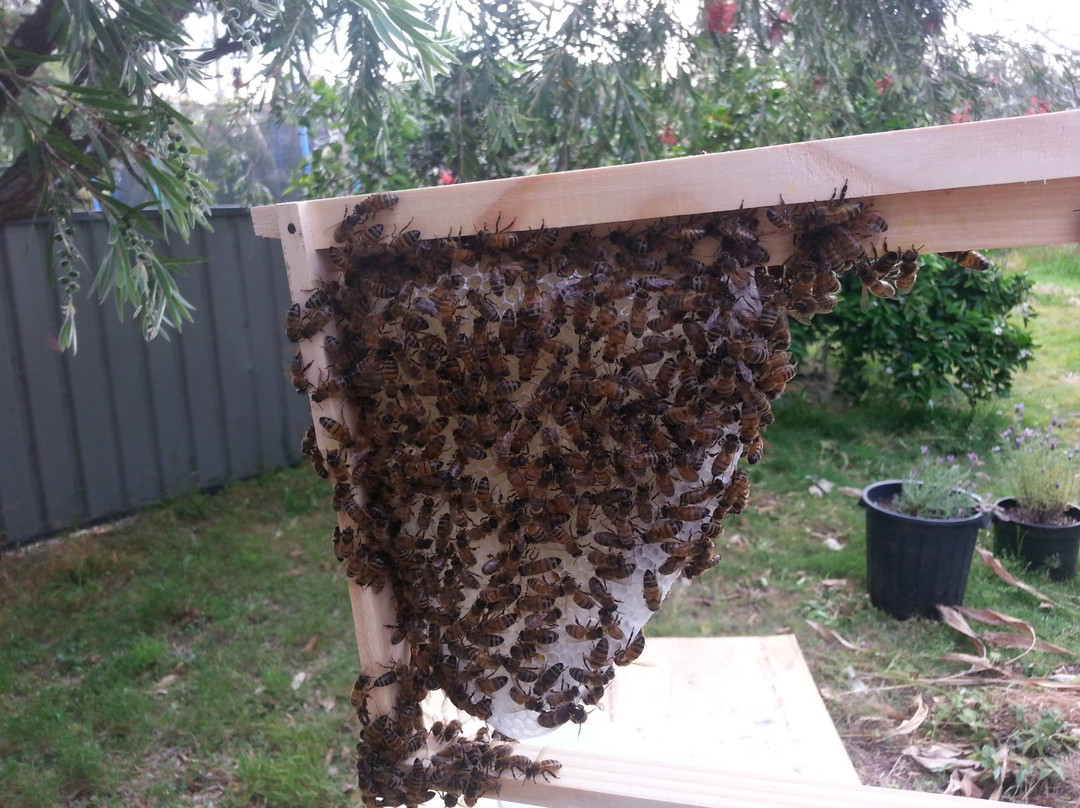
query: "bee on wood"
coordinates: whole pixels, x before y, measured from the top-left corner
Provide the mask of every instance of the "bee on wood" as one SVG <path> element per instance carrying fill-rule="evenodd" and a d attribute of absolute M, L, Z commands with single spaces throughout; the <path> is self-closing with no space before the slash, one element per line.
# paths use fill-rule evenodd
<path fill-rule="evenodd" d="M 299 349 L 291 362 L 290 367 L 291 382 L 297 393 L 303 394 L 313 389 L 313 385 L 308 380 L 306 376 L 306 372 L 313 362 L 303 363 L 303 357 Z"/>
<path fill-rule="evenodd" d="M 489 232 L 483 229 L 478 230 L 477 234 L 477 238 L 487 249 L 502 250 L 509 250 L 514 248 L 518 243 L 518 238 L 515 233 L 504 232 L 514 225 L 513 221 L 504 228 L 500 230 L 499 226 L 500 216 L 496 222 L 495 229 Z"/>
<path fill-rule="evenodd" d="M 978 252 L 973 250 L 961 251 L 945 252 L 939 253 L 944 257 L 968 269 L 979 271 L 986 271 L 990 266 L 990 261 L 985 256 Z"/>
<path fill-rule="evenodd" d="M 400 254 L 415 251 L 420 242 L 421 231 L 417 229 L 403 230 L 391 239 L 388 245 L 388 249 L 393 253 Z"/>
<path fill-rule="evenodd" d="M 539 760 L 541 761 L 531 762 L 520 769 L 523 779 L 530 780 L 535 780 L 541 777 L 546 781 L 558 778 L 558 772 L 561 768 L 562 764 L 554 760 Z"/>
<path fill-rule="evenodd" d="M 533 238 L 531 238 L 522 250 L 522 254 L 530 258 L 537 259 L 545 258 L 553 249 L 559 238 L 560 232 L 559 228 L 546 228 L 542 226 Z"/>
<path fill-rule="evenodd" d="M 326 433 L 343 447 L 350 447 L 354 445 L 354 441 L 352 436 L 347 427 L 341 422 L 327 416 L 321 416 L 318 421 Z"/>
<path fill-rule="evenodd" d="M 354 207 L 353 215 L 358 222 L 367 217 L 384 210 L 388 210 L 398 204 L 399 198 L 397 195 L 389 193 L 378 193 L 367 197 Z"/>
<path fill-rule="evenodd" d="M 286 335 L 290 342 L 297 342 L 301 339 L 303 319 L 300 304 L 294 302 L 290 307 L 286 316 Z"/>

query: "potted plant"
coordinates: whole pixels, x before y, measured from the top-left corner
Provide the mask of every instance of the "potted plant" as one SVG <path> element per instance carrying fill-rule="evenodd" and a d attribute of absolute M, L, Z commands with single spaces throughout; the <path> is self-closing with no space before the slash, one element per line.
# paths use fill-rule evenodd
<path fill-rule="evenodd" d="M 970 470 L 949 457 L 935 462 L 926 462 L 903 479 L 878 482 L 864 489 L 860 504 L 866 508 L 867 554 L 867 587 L 874 606 L 899 619 L 915 616 L 938 617 L 937 605 L 962 605 L 978 531 L 988 523 L 981 501 L 970 489 Z"/>
<path fill-rule="evenodd" d="M 1080 450 L 1059 439 L 1063 422 L 1055 417 L 1046 429 L 1023 428 L 1021 421 L 1003 433 L 1004 442 L 995 448 L 996 486 L 1012 493 L 996 501 L 992 510 L 995 552 L 1017 556 L 1032 570 L 1045 569 L 1052 580 L 1065 581 L 1075 576 L 1080 545 L 1080 469 Z M 1017 414 L 1023 418 L 1023 403 L 1017 405 Z"/>

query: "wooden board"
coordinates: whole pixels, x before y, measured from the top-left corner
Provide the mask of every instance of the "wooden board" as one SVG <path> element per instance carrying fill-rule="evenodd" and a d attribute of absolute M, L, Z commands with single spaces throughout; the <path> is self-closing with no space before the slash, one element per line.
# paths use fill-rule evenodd
<path fill-rule="evenodd" d="M 620 223 L 747 207 L 762 208 L 778 204 L 780 195 L 791 205 L 825 198 L 847 179 L 849 198 L 868 199 L 889 223 L 892 245 L 922 244 L 929 251 L 1067 243 L 1080 240 L 1080 150 L 1080 110 L 1036 116 L 873 134 L 644 163 L 396 192 L 402 200 L 398 208 L 381 217 L 387 228 L 419 227 L 424 238 L 475 233 L 477 229 L 512 225 L 513 230 Z M 348 197 L 252 209 L 256 234 L 274 238 L 282 237 L 281 208 L 304 209 L 306 233 L 313 249 L 326 249 L 345 211 L 363 197 Z M 762 243 L 779 260 L 791 238 L 766 226 Z M 300 227 L 295 212 L 287 222 Z"/>
<path fill-rule="evenodd" d="M 630 808 L 665 808 L 673 804 L 725 808 L 875 808 L 959 808 L 963 798 L 862 786 L 807 668 L 796 639 L 791 635 L 756 637 L 650 639 L 640 661 L 621 671 L 604 698 L 604 710 L 593 712 L 584 726 L 566 725 L 547 736 L 522 743 L 514 751 L 536 759 L 556 759 L 563 764 L 558 778 L 546 783 L 504 779 L 498 796 L 480 800 L 481 806 L 556 805 L 565 808 L 604 808 L 616 804 Z M 437 717 L 454 717 L 434 695 L 425 706 Z"/>
<path fill-rule="evenodd" d="M 711 770 L 807 778 L 838 783 L 859 784 L 859 779 L 824 705 L 793 634 L 761 637 L 695 638 L 650 638 L 639 662 L 620 670 L 603 701 L 603 709 L 592 712 L 584 725 L 567 724 L 542 739 L 542 756 L 559 758 L 563 751 L 599 754 L 626 760 L 644 760 Z"/>
<path fill-rule="evenodd" d="M 674 805 L 720 808 L 963 808 L 972 804 L 969 798 L 791 777 L 780 774 L 765 776 L 745 772 L 716 770 L 578 752 L 562 756 L 563 768 L 558 779 L 548 783 L 504 782 L 497 803 L 554 806 L 562 808 L 669 808 Z M 482 800 L 492 806 L 497 800 Z"/>

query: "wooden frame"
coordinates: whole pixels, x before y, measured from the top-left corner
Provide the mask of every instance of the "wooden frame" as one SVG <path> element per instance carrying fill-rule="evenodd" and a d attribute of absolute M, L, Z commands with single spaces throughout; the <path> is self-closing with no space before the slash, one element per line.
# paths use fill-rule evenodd
<path fill-rule="evenodd" d="M 1070 243 L 1080 240 L 1080 110 L 1028 117 L 858 136 L 665 161 L 397 192 L 402 203 L 381 218 L 389 232 L 412 223 L 427 238 L 500 227 L 520 231 L 545 227 L 597 226 L 777 204 L 779 195 L 790 205 L 820 200 L 846 181 L 848 198 L 868 200 L 889 223 L 888 240 L 894 247 L 914 245 L 926 251 Z M 501 798 L 540 804 L 607 805 L 618 795 L 620 804 L 644 808 L 677 802 L 690 805 L 921 805 L 946 801 L 941 796 L 749 778 L 688 770 L 677 773 L 640 763 L 577 755 L 564 760 L 563 774 L 555 783 L 507 783 Z M 338 274 L 325 252 L 344 213 L 362 197 L 350 197 L 261 207 L 251 211 L 257 235 L 281 239 L 293 301 L 305 300 L 315 282 Z M 376 593 L 350 585 L 359 652 L 365 670 L 400 661 L 402 645 L 392 646 L 384 626 L 395 621 L 389 592 Z M 778 261 L 791 251 L 791 235 L 762 223 L 762 243 Z M 322 346 L 309 341 L 302 346 L 311 381 L 327 366 Z M 373 696 L 373 710 L 389 712 L 395 689 L 388 686 Z M 332 414 L 313 402 L 313 416 Z"/>

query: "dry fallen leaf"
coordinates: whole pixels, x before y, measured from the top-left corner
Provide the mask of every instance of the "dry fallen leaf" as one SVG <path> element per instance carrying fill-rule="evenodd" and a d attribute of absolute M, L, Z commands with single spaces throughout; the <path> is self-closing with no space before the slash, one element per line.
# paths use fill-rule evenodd
<path fill-rule="evenodd" d="M 1030 593 L 1041 601 L 1039 608 L 1043 608 L 1045 604 L 1054 604 L 1053 599 L 1034 588 L 1020 581 L 1009 573 L 990 551 L 978 547 L 976 548 L 986 565 L 1001 579 L 1007 583 Z"/>
<path fill-rule="evenodd" d="M 839 633 L 812 620 L 806 618 L 806 623 L 827 642 L 839 644 L 851 650 L 861 652 L 867 650 L 858 646 L 842 637 Z"/>
<path fill-rule="evenodd" d="M 308 677 L 308 673 L 301 671 L 294 675 L 291 682 L 291 689 L 295 691 L 299 689 L 303 683 Z"/>
<path fill-rule="evenodd" d="M 840 551 L 844 549 L 846 545 L 835 538 L 831 537 L 825 539 L 823 543 L 825 547 L 833 551 Z"/>
<path fill-rule="evenodd" d="M 913 733 L 922 725 L 929 715 L 929 710 L 920 693 L 917 697 L 916 709 L 913 715 L 894 728 L 884 733 L 883 737 L 887 738 L 911 734 Z"/>
<path fill-rule="evenodd" d="M 985 657 L 986 649 L 984 644 L 968 623 L 961 612 L 955 607 L 942 605 L 938 605 L 937 608 L 945 623 L 968 638 L 972 641 L 981 657 Z"/>
<path fill-rule="evenodd" d="M 305 644 L 300 651 L 307 653 L 313 652 L 319 640 L 319 635 L 313 635 Z"/>
<path fill-rule="evenodd" d="M 931 771 L 945 771 L 955 769 L 965 769 L 979 767 L 980 764 L 965 757 L 968 751 L 967 747 L 953 744 L 941 743 L 935 743 L 925 747 L 912 745 L 905 748 L 901 753 L 914 760 L 925 768 Z"/>
<path fill-rule="evenodd" d="M 862 489 L 849 486 L 841 486 L 836 489 L 838 493 L 853 498 L 860 499 L 863 493 Z"/>
<path fill-rule="evenodd" d="M 977 784 L 977 780 L 983 776 L 984 770 L 980 768 L 969 768 L 967 769 L 954 769 L 951 774 L 949 782 L 943 794 L 948 795 L 959 793 L 966 797 L 982 799 L 984 792 Z"/>
<path fill-rule="evenodd" d="M 180 678 L 177 674 L 167 674 L 155 683 L 155 688 L 154 693 L 157 695 L 164 695 L 168 693 L 168 688 Z"/>
<path fill-rule="evenodd" d="M 852 587 L 855 583 L 852 579 L 840 578 L 831 578 L 827 579 L 824 579 L 820 582 L 822 586 L 826 588 L 845 587 Z"/>

